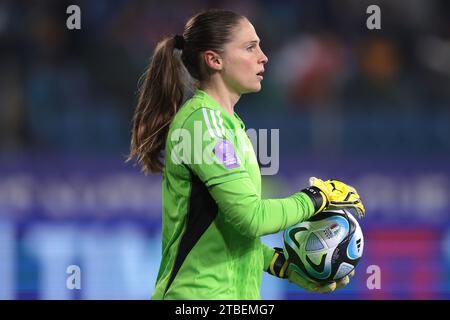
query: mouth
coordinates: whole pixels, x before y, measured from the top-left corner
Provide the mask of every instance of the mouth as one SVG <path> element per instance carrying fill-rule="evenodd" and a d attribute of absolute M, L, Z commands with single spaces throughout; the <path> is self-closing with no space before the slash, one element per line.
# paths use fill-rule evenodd
<path fill-rule="evenodd" d="M 257 76 L 261 78 L 262 80 L 263 78 L 263 76 L 264 70 L 260 71 L 258 74 L 257 72 Z"/>

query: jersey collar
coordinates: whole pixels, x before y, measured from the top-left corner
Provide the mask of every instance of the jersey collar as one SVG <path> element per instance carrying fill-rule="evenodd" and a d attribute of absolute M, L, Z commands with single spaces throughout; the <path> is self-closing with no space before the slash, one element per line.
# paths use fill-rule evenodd
<path fill-rule="evenodd" d="M 199 89 L 196 89 L 194 95 L 194 96 L 199 98 L 205 100 L 208 106 L 220 111 L 222 111 L 225 115 L 230 117 L 236 124 L 238 126 L 245 130 L 245 125 L 241 118 L 240 118 L 236 112 L 234 112 L 234 117 L 233 117 L 227 112 L 225 110 L 217 101 L 204 91 Z"/>

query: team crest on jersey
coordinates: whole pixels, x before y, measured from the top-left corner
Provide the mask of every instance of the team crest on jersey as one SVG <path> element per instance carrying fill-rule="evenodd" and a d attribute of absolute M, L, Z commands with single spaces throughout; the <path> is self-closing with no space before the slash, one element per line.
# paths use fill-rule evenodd
<path fill-rule="evenodd" d="M 216 144 L 214 148 L 214 152 L 217 157 L 222 164 L 227 168 L 230 169 L 234 168 L 239 167 L 239 164 L 234 149 L 233 144 L 226 140 L 220 139 Z"/>

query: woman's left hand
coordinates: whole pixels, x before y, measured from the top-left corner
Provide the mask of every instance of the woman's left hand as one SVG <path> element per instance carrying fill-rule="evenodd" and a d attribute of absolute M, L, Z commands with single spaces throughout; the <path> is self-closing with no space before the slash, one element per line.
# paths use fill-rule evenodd
<path fill-rule="evenodd" d="M 306 279 L 290 268 L 288 268 L 288 281 L 295 284 L 309 292 L 329 293 L 339 288 L 345 287 L 350 281 L 350 277 L 353 277 L 355 272 L 354 270 L 348 275 L 338 281 L 334 281 L 326 284 L 320 284 Z"/>

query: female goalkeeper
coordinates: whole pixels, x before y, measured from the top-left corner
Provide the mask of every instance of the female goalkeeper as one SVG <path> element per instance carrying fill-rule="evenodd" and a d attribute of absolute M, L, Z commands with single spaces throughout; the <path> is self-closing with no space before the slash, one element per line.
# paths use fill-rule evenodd
<path fill-rule="evenodd" d="M 261 243 L 260 237 L 277 232 L 309 218 L 326 207 L 332 200 L 344 200 L 342 196 L 333 193 L 328 183 L 318 179 L 313 185 L 284 199 L 261 199 L 261 175 L 252 146 L 244 130 L 245 125 L 233 109 L 242 94 L 260 91 L 264 68 L 268 60 L 260 47 L 260 41 L 253 26 L 246 17 L 224 10 L 210 10 L 196 15 L 187 22 L 183 34 L 164 38 L 157 45 L 140 89 L 139 100 L 134 114 L 130 158 L 136 157 L 145 172 L 163 172 L 162 190 L 163 211 L 162 224 L 162 259 L 152 299 L 259 299 L 262 272 L 266 271 L 281 278 L 286 278 L 310 291 L 328 292 L 348 283 L 348 278 L 322 286 L 306 281 L 288 267 L 289 263 L 280 252 Z M 183 103 L 190 82 L 196 87 L 193 96 Z"/>

